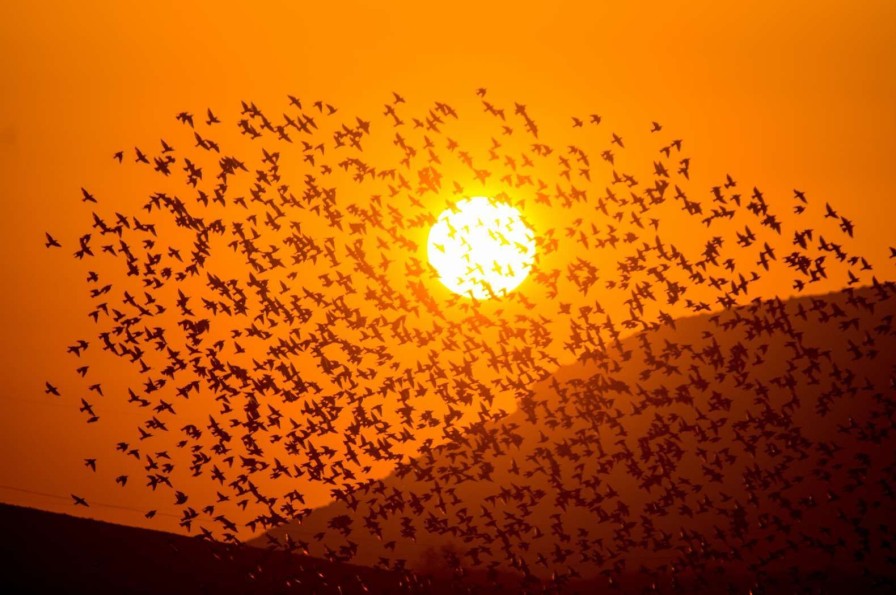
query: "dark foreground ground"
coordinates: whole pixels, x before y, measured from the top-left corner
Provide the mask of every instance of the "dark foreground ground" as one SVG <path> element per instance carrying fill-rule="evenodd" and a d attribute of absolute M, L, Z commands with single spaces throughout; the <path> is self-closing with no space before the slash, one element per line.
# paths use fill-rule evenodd
<path fill-rule="evenodd" d="M 178 535 L 117 525 L 15 506 L 0 505 L 0 529 L 3 533 L 0 554 L 0 593 L 318 593 L 407 592 L 407 579 L 399 574 L 296 556 L 249 547 L 234 547 Z"/>
<path fill-rule="evenodd" d="M 449 577 L 422 578 L 381 570 L 335 563 L 251 547 L 235 547 L 167 533 L 123 526 L 26 508 L 0 504 L 0 528 L 3 538 L 0 548 L 0 593 L 192 593 L 250 593 L 255 594 L 278 593 L 512 593 L 519 592 L 588 593 L 652 592 L 787 593 L 896 593 L 896 581 L 869 575 L 841 576 L 833 568 L 829 573 L 805 575 L 797 573 L 768 577 L 759 587 L 743 576 L 740 581 L 720 567 L 716 576 L 683 578 L 677 584 L 664 576 L 648 580 L 634 574 L 611 586 L 606 581 L 570 583 L 563 586 L 526 585 L 515 577 L 502 576 L 499 584 L 486 585 L 484 576 L 478 577 L 479 586 L 462 585 Z"/>

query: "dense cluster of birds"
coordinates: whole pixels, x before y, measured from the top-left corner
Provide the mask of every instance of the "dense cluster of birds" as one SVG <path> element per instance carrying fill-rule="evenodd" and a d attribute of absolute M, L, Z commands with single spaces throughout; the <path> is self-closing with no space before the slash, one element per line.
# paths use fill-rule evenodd
<path fill-rule="evenodd" d="M 832 564 L 884 574 L 892 570 L 893 441 L 896 291 L 851 244 L 855 224 L 829 203 L 818 205 L 799 190 L 785 200 L 769 200 L 757 187 L 743 192 L 732 176 L 698 196 L 689 189 L 691 159 L 657 121 L 644 130 L 659 143 L 646 169 L 626 164 L 632 147 L 596 113 L 574 118 L 559 142 L 552 142 L 525 104 L 501 102 L 479 88 L 474 99 L 483 109 L 467 113 L 441 101 L 416 109 L 397 92 L 375 117 L 346 116 L 332 104 L 289 96 L 285 108 L 269 111 L 244 101 L 230 131 L 223 115 L 179 113 L 175 130 L 154 149 L 136 147 L 114 153 L 115 163 L 156 172 L 158 183 L 138 205 L 81 188 L 91 228 L 69 239 L 46 235 L 46 248 L 68 250 L 84 265 L 96 337 L 78 338 L 66 350 L 78 362 L 72 382 L 46 381 L 45 392 L 60 399 L 75 394 L 86 423 L 104 424 L 106 403 L 126 404 L 142 417 L 117 443 L 116 482 L 124 487 L 134 474 L 178 509 L 182 527 L 210 538 L 238 543 L 242 534 L 266 531 L 262 544 L 401 570 L 412 570 L 427 547 L 460 575 L 472 568 L 516 572 L 528 586 L 553 588 L 594 576 L 610 587 L 634 571 L 654 590 L 663 577 L 698 576 L 698 584 L 735 565 L 754 589 L 780 564 L 823 569 Z M 480 301 L 447 293 L 425 259 L 426 234 L 440 212 L 461 197 L 484 194 L 517 206 L 536 234 L 536 260 L 530 279 L 503 300 Z M 795 295 L 830 286 L 847 288 L 833 296 L 760 299 L 757 288 Z M 104 463 L 98 456 L 83 461 L 88 474 Z M 119 378 L 136 378 L 128 387 L 109 388 Z M 577 363 L 560 367 L 561 350 Z M 72 493 L 74 505 L 90 506 L 86 498 Z"/>

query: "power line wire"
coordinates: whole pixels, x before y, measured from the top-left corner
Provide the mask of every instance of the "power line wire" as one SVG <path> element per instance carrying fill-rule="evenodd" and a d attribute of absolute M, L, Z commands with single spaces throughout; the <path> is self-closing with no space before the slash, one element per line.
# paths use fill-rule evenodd
<path fill-rule="evenodd" d="M 3 489 L 63 500 L 71 503 L 71 496 L 66 496 L 19 487 L 0 484 L 0 489 Z M 136 512 L 145 515 L 145 511 L 137 508 L 101 502 L 95 502 L 91 501 L 89 507 L 96 507 L 111 508 Z M 171 513 L 161 512 L 157 512 L 156 515 L 161 516 L 166 516 L 179 519 L 179 516 Z"/>

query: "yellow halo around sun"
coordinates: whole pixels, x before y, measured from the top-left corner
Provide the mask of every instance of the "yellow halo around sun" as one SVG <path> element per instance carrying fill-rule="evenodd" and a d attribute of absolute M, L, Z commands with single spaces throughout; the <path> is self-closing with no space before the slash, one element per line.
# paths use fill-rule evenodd
<path fill-rule="evenodd" d="M 535 252 L 535 243 L 533 231 L 523 222 L 520 212 L 511 205 L 480 196 L 458 201 L 454 206 L 442 212 L 430 231 L 428 241 L 428 257 L 443 284 L 455 293 L 480 300 L 504 296 L 518 286 L 527 276 L 533 263 Z"/>

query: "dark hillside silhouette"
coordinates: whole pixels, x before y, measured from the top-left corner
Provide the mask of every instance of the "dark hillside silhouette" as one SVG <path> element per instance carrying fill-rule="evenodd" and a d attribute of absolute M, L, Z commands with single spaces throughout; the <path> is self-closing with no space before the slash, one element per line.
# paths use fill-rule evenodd
<path fill-rule="evenodd" d="M 517 411 L 497 423 L 480 425 L 458 439 L 400 467 L 394 475 L 313 513 L 303 523 L 278 527 L 267 536 L 296 539 L 327 530 L 323 549 L 309 539 L 312 555 L 332 555 L 348 543 L 357 544 L 356 562 L 373 565 L 388 557 L 406 561 L 412 567 L 432 567 L 434 553 L 447 549 L 446 566 L 512 569 L 547 581 L 558 565 L 569 569 L 566 577 L 552 576 L 565 586 L 582 576 L 606 587 L 635 570 L 647 587 L 658 580 L 673 590 L 689 579 L 705 587 L 768 588 L 772 576 L 792 587 L 828 585 L 833 575 L 859 577 L 892 576 L 894 458 L 896 303 L 892 284 L 820 296 L 759 303 L 721 313 L 685 319 L 629 338 L 591 360 L 563 368 L 535 388 Z"/>
<path fill-rule="evenodd" d="M 303 557 L 245 547 L 237 547 L 179 535 L 124 526 L 4 504 L 0 506 L 0 525 L 3 531 L 0 589 L 3 593 L 273 593 L 381 593 L 401 591 L 432 591 L 432 585 L 401 586 L 408 579 L 400 574 L 341 564 L 335 564 Z"/>

